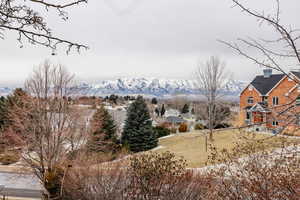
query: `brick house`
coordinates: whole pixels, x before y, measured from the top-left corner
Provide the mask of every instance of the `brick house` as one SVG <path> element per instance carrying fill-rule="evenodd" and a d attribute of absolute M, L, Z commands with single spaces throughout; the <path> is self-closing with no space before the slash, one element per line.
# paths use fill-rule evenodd
<path fill-rule="evenodd" d="M 300 117 L 296 114 L 300 112 L 300 72 L 292 71 L 288 74 L 272 74 L 272 69 L 265 69 L 263 75 L 257 76 L 254 79 L 240 94 L 240 125 L 253 125 L 256 130 L 267 129 L 279 130 L 285 128 L 292 128 L 300 126 Z"/>

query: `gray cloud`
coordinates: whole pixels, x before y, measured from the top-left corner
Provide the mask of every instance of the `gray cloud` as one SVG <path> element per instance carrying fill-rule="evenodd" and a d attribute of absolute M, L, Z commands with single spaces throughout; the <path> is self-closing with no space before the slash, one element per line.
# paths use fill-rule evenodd
<path fill-rule="evenodd" d="M 227 67 L 235 74 L 235 78 L 248 80 L 261 70 L 252 63 L 236 54 L 231 50 L 215 40 L 220 39 L 234 41 L 239 37 L 251 36 L 256 37 L 274 37 L 273 32 L 265 26 L 258 28 L 256 20 L 242 13 L 237 9 L 232 7 L 230 0 L 130 0 L 90 0 L 88 5 L 80 6 L 69 10 L 70 18 L 68 22 L 60 21 L 53 11 L 47 14 L 49 24 L 59 36 L 89 44 L 90 50 L 78 54 L 74 52 L 68 56 L 61 49 L 56 56 L 51 56 L 51 51 L 45 48 L 26 45 L 23 49 L 18 48 L 18 44 L 15 40 L 16 35 L 8 32 L 5 40 L 0 41 L 0 82 L 17 82 L 21 84 L 33 67 L 49 57 L 53 62 L 59 62 L 64 64 L 81 79 L 93 79 L 118 76 L 146 76 L 190 78 L 199 60 L 205 60 L 211 55 L 218 55 L 227 62 Z M 282 2 L 283 18 L 284 22 L 298 26 L 299 24 L 297 14 L 300 2 L 296 0 Z M 274 10 L 272 0 L 252 0 L 250 3 L 246 1 L 251 7 L 268 12 Z"/>

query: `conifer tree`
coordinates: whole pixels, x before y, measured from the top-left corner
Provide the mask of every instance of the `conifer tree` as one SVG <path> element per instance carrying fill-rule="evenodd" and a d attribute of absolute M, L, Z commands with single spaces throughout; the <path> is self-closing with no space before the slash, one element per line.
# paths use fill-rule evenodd
<path fill-rule="evenodd" d="M 181 112 L 183 114 L 189 113 L 189 105 L 188 104 L 184 104 L 184 105 Z"/>
<path fill-rule="evenodd" d="M 135 152 L 145 151 L 153 148 L 157 146 L 158 141 L 155 133 L 152 128 L 152 122 L 150 116 L 149 111 L 145 102 L 142 96 L 138 96 L 138 97 L 130 106 L 127 112 L 127 117 L 124 128 L 122 136 L 122 145 L 128 145 L 130 151 Z"/>
<path fill-rule="evenodd" d="M 21 88 L 16 88 L 11 95 L 10 95 L 6 98 L 5 103 L 6 109 L 5 107 L 6 114 L 5 119 L 6 119 L 5 123 L 4 128 L 10 127 L 14 132 L 18 134 L 22 134 L 22 129 L 26 126 L 30 126 L 30 122 L 29 124 L 28 121 L 32 116 L 33 114 L 33 110 L 31 109 L 30 102 L 32 100 L 30 95 Z M 18 114 L 19 121 L 14 120 L 16 114 L 17 116 Z"/>
<path fill-rule="evenodd" d="M 154 96 L 154 98 L 152 98 L 151 103 L 155 105 L 159 102 L 157 100 Z"/>
<path fill-rule="evenodd" d="M 1 96 L 0 99 L 0 131 L 3 130 L 4 127 L 7 122 L 8 108 L 7 99 L 5 97 Z"/>
<path fill-rule="evenodd" d="M 160 115 L 160 111 L 156 106 L 155 111 L 155 112 L 158 118 Z"/>
<path fill-rule="evenodd" d="M 163 103 L 161 110 L 160 115 L 161 113 L 161 117 L 163 117 L 166 111 Z"/>
<path fill-rule="evenodd" d="M 98 109 L 97 110 L 93 117 L 91 121 L 91 135 L 90 139 L 88 143 L 88 146 L 90 150 L 97 151 L 108 152 L 115 151 L 117 147 L 116 144 L 116 126 L 111 116 L 107 110 L 106 110 L 103 106 Z"/>

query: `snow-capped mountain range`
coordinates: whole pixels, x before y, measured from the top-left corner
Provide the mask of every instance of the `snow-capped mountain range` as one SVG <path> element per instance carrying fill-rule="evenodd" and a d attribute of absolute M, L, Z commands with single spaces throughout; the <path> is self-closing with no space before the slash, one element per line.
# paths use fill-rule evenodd
<path fill-rule="evenodd" d="M 196 83 L 194 80 L 170 79 L 144 78 L 117 78 L 119 79 L 102 81 L 96 84 L 81 83 L 78 87 L 83 95 L 97 96 L 101 96 L 111 94 L 127 95 L 134 94 L 139 94 L 156 96 L 160 97 L 176 95 L 181 94 L 189 95 L 190 94 L 200 94 Z M 237 95 L 243 90 L 247 83 L 243 81 L 237 81 L 231 80 L 223 89 L 224 94 L 229 95 Z"/>
<path fill-rule="evenodd" d="M 81 95 L 92 96 L 103 96 L 112 94 L 125 95 L 135 95 L 137 94 L 154 96 L 161 97 L 176 95 L 195 95 L 199 94 L 199 90 L 198 90 L 194 80 L 170 79 L 146 78 L 119 78 L 117 79 L 101 81 L 94 83 L 90 83 L 82 82 L 78 84 L 76 88 Z M 223 93 L 226 95 L 235 96 L 239 94 L 246 85 L 246 82 L 240 81 L 231 80 L 223 89 Z M 0 95 L 6 95 L 10 93 L 14 88 L 3 87 L 2 89 L 0 86 Z"/>

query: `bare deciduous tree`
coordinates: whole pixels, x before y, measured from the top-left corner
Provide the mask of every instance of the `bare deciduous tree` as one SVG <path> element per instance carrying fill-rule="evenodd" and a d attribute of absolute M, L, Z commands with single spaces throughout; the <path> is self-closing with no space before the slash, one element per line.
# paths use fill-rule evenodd
<path fill-rule="evenodd" d="M 58 13 L 58 16 L 62 18 L 62 20 L 68 20 L 68 15 L 65 9 L 82 3 L 87 3 L 87 0 L 75 0 L 61 1 L 35 0 L 22 1 L 12 0 L 0 0 L 0 39 L 4 39 L 4 34 L 6 30 L 18 32 L 18 40 L 20 44 L 20 47 L 23 47 L 23 41 L 26 40 L 31 44 L 36 44 L 44 46 L 50 48 L 55 51 L 59 44 L 67 45 L 67 53 L 73 48 L 77 49 L 78 51 L 82 48 L 88 49 L 88 47 L 84 45 L 66 40 L 59 37 L 53 36 L 52 31 L 48 26 L 46 18 L 33 8 L 37 5 L 38 6 L 45 7 L 45 11 L 48 11 L 50 9 L 56 9 Z"/>
<path fill-rule="evenodd" d="M 29 167 L 38 178 L 47 191 L 47 199 L 59 198 L 59 193 L 61 181 L 65 168 L 68 155 L 71 151 L 78 149 L 83 142 L 84 130 L 85 123 L 80 125 L 78 123 L 79 116 L 76 114 L 76 110 L 69 105 L 68 97 L 72 94 L 73 90 L 74 76 L 67 71 L 64 67 L 60 65 L 56 66 L 45 60 L 33 73 L 30 78 L 26 81 L 25 86 L 26 90 L 31 97 L 26 103 L 26 107 L 23 106 L 22 109 L 16 109 L 10 117 L 13 122 L 17 122 L 23 121 L 19 127 L 20 132 L 26 136 L 22 159 L 24 160 L 26 167 Z M 20 113 L 27 113 L 27 118 L 24 119 L 24 114 L 20 115 Z M 23 117 L 19 120 L 19 116 Z"/>
<path fill-rule="evenodd" d="M 225 63 L 220 61 L 221 60 L 213 55 L 206 63 L 202 63 L 197 67 L 196 74 L 196 85 L 199 89 L 201 93 L 205 96 L 207 103 L 207 111 L 204 112 L 207 113 L 207 117 L 209 132 L 209 139 L 213 141 L 213 131 L 214 127 L 220 118 L 218 115 L 222 115 L 222 113 L 217 113 L 218 110 L 217 107 L 221 102 L 220 100 L 224 93 L 222 92 L 224 89 L 229 79 L 229 74 L 225 70 Z"/>

